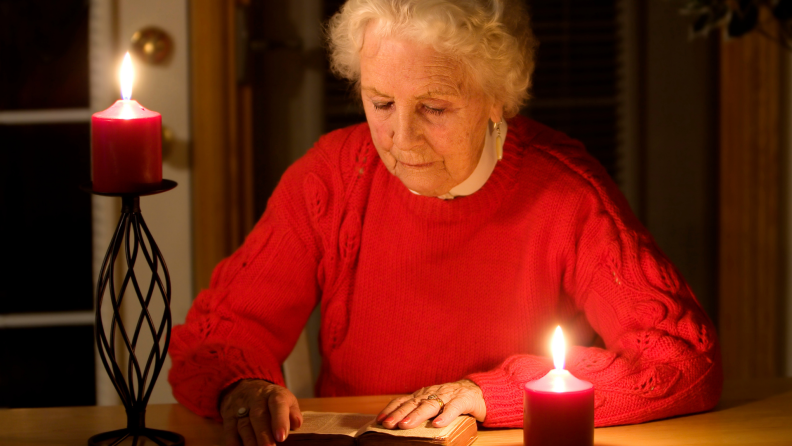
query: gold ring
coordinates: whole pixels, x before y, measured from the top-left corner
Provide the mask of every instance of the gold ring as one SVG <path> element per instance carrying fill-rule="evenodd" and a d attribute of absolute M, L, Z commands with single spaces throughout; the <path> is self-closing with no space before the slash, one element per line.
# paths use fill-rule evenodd
<path fill-rule="evenodd" d="M 444 408 L 445 404 L 439 396 L 435 394 L 434 394 L 427 396 L 426 400 L 430 400 L 437 401 L 440 405 L 440 406 L 438 414 L 442 412 Z"/>
<path fill-rule="evenodd" d="M 235 415 L 237 419 L 238 418 L 244 418 L 249 416 L 249 408 L 245 407 L 240 407 Z"/>

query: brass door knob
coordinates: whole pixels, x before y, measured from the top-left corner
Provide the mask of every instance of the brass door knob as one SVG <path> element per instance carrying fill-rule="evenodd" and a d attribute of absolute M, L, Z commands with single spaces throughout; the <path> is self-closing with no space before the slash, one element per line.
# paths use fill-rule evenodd
<path fill-rule="evenodd" d="M 156 65 L 164 63 L 168 60 L 172 53 L 173 46 L 173 42 L 169 35 L 162 29 L 155 27 L 146 27 L 134 33 L 131 40 L 131 52 L 140 59 L 150 64 Z"/>

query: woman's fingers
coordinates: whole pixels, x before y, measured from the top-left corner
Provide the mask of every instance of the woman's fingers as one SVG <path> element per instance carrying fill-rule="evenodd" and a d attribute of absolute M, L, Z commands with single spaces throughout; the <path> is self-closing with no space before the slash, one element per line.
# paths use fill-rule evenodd
<path fill-rule="evenodd" d="M 431 395 L 438 395 L 434 392 L 439 392 L 439 386 L 433 386 L 433 387 L 421 389 L 408 397 L 401 397 L 394 400 L 382 411 L 378 419 L 384 427 L 391 429 L 398 427 L 404 429 L 414 428 L 428 419 L 437 415 L 441 409 L 439 402 L 427 399 Z M 439 397 L 442 401 L 447 398 Z"/>
<path fill-rule="evenodd" d="M 275 446 L 275 439 L 271 425 L 271 419 L 270 412 L 267 407 L 258 407 L 251 411 L 249 419 L 257 442 L 257 446 Z M 239 425 L 243 424 L 244 418 L 239 419 Z"/>
<path fill-rule="evenodd" d="M 261 443 L 257 440 L 257 436 L 254 430 L 250 417 L 240 418 L 237 422 L 237 432 L 242 441 L 243 446 L 267 446 L 269 443 Z"/>
<path fill-rule="evenodd" d="M 288 435 L 289 429 L 299 427 L 302 423 L 302 417 L 296 397 L 287 389 L 265 381 L 257 380 L 242 380 L 226 392 L 222 399 L 221 406 L 221 413 L 223 421 L 226 446 L 274 446 L 276 442 L 283 441 Z M 239 417 L 239 409 L 248 409 L 248 415 Z"/>
<path fill-rule="evenodd" d="M 302 426 L 303 421 L 303 417 L 297 401 L 295 400 L 294 404 L 289 407 L 289 414 L 290 428 L 293 430 L 297 429 Z"/>
<path fill-rule="evenodd" d="M 290 392 L 286 394 L 283 392 L 274 392 L 268 399 L 268 404 L 271 420 L 272 433 L 276 441 L 280 442 L 284 441 L 290 428 L 290 412 L 291 406 L 297 402 L 290 400 L 294 398 Z"/>
<path fill-rule="evenodd" d="M 386 428 L 391 429 L 396 428 L 398 424 L 404 422 L 406 417 L 420 405 L 420 398 L 413 397 L 403 401 L 382 420 L 381 424 Z"/>
<path fill-rule="evenodd" d="M 392 429 L 396 428 L 409 429 L 419 426 L 427 420 L 436 417 L 432 425 L 436 427 L 445 427 L 461 414 L 470 414 L 480 421 L 483 421 L 486 415 L 486 408 L 481 389 L 473 382 L 469 380 L 461 380 L 456 382 L 423 388 L 409 396 L 394 399 L 377 415 L 377 420 L 386 428 Z"/>
<path fill-rule="evenodd" d="M 225 442 L 225 446 L 242 446 L 242 442 L 237 430 L 237 423 L 236 419 L 232 418 L 223 418 L 223 430 Z"/>
<path fill-rule="evenodd" d="M 413 396 L 404 396 L 391 400 L 386 407 L 376 416 L 376 421 L 382 423 L 388 416 L 402 405 L 406 401 L 410 400 Z"/>
<path fill-rule="evenodd" d="M 422 424 L 427 420 L 438 415 L 441 409 L 439 403 L 434 400 L 424 399 L 419 401 L 417 406 L 398 423 L 398 427 L 402 429 L 412 429 Z"/>
<path fill-rule="evenodd" d="M 460 403 L 460 398 L 454 398 L 445 404 L 441 413 L 431 422 L 434 427 L 445 427 L 462 414 L 469 413 L 465 411 L 465 405 Z"/>

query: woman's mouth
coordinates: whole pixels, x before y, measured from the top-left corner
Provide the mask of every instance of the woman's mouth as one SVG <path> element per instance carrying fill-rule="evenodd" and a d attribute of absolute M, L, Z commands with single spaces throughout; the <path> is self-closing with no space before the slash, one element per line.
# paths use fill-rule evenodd
<path fill-rule="evenodd" d="M 432 162 L 426 163 L 411 163 L 401 162 L 399 163 L 403 165 L 406 167 L 413 169 L 420 169 L 427 168 L 433 165 L 433 163 Z"/>

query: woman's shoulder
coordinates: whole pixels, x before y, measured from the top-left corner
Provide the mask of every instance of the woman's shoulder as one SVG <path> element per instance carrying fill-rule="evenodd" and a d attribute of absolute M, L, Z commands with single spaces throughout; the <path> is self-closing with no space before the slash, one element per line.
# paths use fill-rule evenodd
<path fill-rule="evenodd" d="M 307 205 L 319 214 L 324 214 L 329 207 L 346 206 L 349 188 L 358 187 L 371 176 L 361 174 L 369 171 L 372 163 L 378 160 L 371 138 L 369 128 L 365 122 L 332 131 L 320 137 L 314 145 L 299 159 L 287 169 L 277 187 L 285 193 L 289 202 L 300 203 L 302 197 Z M 315 208 L 319 202 L 321 209 Z"/>
<path fill-rule="evenodd" d="M 612 182 L 605 169 L 586 149 L 581 142 L 561 132 L 524 116 L 515 116 L 509 123 L 509 133 L 514 132 L 517 143 L 521 148 L 529 166 L 552 169 L 554 174 L 562 181 L 568 181 L 578 179 L 587 183 L 595 183 L 600 184 Z"/>
<path fill-rule="evenodd" d="M 629 205 L 617 185 L 600 162 L 589 153 L 581 142 L 559 131 L 525 117 L 520 116 L 515 118 L 510 122 L 509 132 L 515 131 L 516 140 L 522 145 L 524 160 L 523 169 L 542 169 L 547 171 L 541 177 L 553 184 L 545 184 L 546 187 L 578 195 L 597 207 L 602 208 L 615 219 L 619 227 L 623 221 L 633 221 L 633 217 Z"/>
<path fill-rule="evenodd" d="M 353 164 L 358 161 L 361 154 L 373 147 L 369 127 L 366 122 L 363 122 L 334 130 L 326 134 L 322 135 L 311 150 L 329 162 L 340 165 Z"/>
<path fill-rule="evenodd" d="M 349 143 L 360 143 L 370 139 L 370 134 L 368 125 L 366 121 L 354 124 L 331 131 L 321 136 L 317 144 L 339 147 L 340 146 Z"/>
<path fill-rule="evenodd" d="M 288 169 L 282 180 L 291 182 L 309 175 L 317 175 L 327 182 L 344 184 L 346 178 L 359 169 L 359 165 L 373 158 L 366 155 L 370 152 L 376 153 L 373 146 L 368 125 L 364 122 L 335 130 L 321 136 L 309 150 Z"/>

